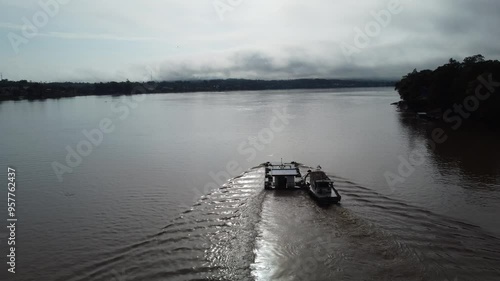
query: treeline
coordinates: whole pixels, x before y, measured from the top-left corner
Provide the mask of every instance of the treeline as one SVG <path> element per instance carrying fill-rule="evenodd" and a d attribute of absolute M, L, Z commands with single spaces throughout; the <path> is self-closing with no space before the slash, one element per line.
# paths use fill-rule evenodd
<path fill-rule="evenodd" d="M 365 80 L 314 79 L 276 80 L 221 79 L 219 80 L 172 81 L 155 82 L 151 81 L 145 83 L 128 81 L 124 82 L 88 83 L 74 83 L 70 82 L 56 83 L 43 83 L 29 82 L 25 80 L 17 81 L 2 80 L 0 83 L 0 100 L 39 99 L 55 98 L 90 95 L 127 95 L 137 93 L 134 89 L 140 88 L 145 89 L 150 93 L 168 93 L 201 92 L 237 91 L 254 90 L 276 90 L 299 89 L 320 89 L 354 87 L 385 87 L 394 86 L 395 81 Z"/>
<path fill-rule="evenodd" d="M 462 62 L 452 59 L 447 63 L 434 70 L 428 70 L 414 71 L 404 76 L 401 81 L 397 82 L 395 88 L 398 92 L 403 102 L 401 103 L 411 110 L 419 112 L 427 112 L 443 118 L 446 112 L 451 109 L 455 112 L 462 110 L 467 112 L 461 114 L 472 120 L 478 120 L 499 122 L 500 118 L 500 101 L 498 93 L 495 92 L 495 87 L 500 85 L 494 81 L 500 81 L 500 62 L 497 60 L 487 60 L 480 54 L 465 58 Z"/>

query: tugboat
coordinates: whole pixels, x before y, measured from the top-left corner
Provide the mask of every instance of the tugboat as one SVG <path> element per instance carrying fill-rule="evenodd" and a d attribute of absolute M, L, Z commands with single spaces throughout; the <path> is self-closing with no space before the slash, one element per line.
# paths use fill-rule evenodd
<path fill-rule="evenodd" d="M 333 185 L 333 181 L 322 171 L 320 166 L 314 171 L 308 170 L 308 172 L 304 178 L 304 183 L 309 193 L 314 199 L 320 203 L 325 204 L 335 204 L 339 203 L 341 199 L 340 195 Z"/>

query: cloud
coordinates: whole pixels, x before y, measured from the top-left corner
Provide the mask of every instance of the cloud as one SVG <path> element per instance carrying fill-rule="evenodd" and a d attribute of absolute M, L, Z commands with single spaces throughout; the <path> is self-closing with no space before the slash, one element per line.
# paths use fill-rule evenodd
<path fill-rule="evenodd" d="M 23 26 L 21 25 L 5 22 L 0 22 L 0 28 L 14 30 L 22 30 L 23 28 Z"/>
<path fill-rule="evenodd" d="M 251 50 L 239 51 L 229 54 L 215 54 L 208 60 L 198 61 L 195 57 L 181 61 L 175 59 L 164 61 L 157 76 L 162 80 L 181 80 L 227 78 L 272 79 L 315 78 L 363 78 L 394 79 L 402 76 L 401 71 L 409 71 L 415 67 L 423 68 L 435 61 L 421 61 L 410 66 L 403 62 L 384 63 L 384 67 L 380 67 L 378 63 L 370 61 L 363 63 L 349 64 L 334 61 L 325 54 L 311 54 L 305 49 L 300 52 L 289 52 L 281 51 L 279 55 L 263 51 Z"/>
<path fill-rule="evenodd" d="M 90 40 L 106 40 L 129 41 L 160 41 L 165 40 L 164 38 L 152 37 L 130 36 L 122 36 L 114 34 L 83 33 L 65 32 L 51 32 L 53 31 L 44 33 L 42 32 L 36 34 L 36 36 L 49 37 L 63 39 L 67 39 L 74 40 L 78 39 L 83 40 L 87 39 Z M 26 26 L 17 24 L 5 22 L 0 22 L 0 28 L 16 31 L 23 31 Z M 18 32 L 19 36 L 23 33 Z"/>
<path fill-rule="evenodd" d="M 81 33 L 59 32 L 49 32 L 47 33 L 41 33 L 37 35 L 39 36 L 46 37 L 50 37 L 63 39 L 78 40 L 106 40 L 129 41 L 161 41 L 165 39 L 160 38 L 151 37 L 129 36 L 122 36 L 111 34 L 105 34 L 85 33 Z"/>
<path fill-rule="evenodd" d="M 382 28 L 380 34 L 372 38 L 367 47 L 347 58 L 340 47 L 341 43 L 354 44 L 355 28 L 364 29 L 366 25 L 374 20 L 372 13 L 386 9 L 390 0 L 377 0 L 366 2 L 281 0 L 272 3 L 262 0 L 244 1 L 225 15 L 224 22 L 220 20 L 211 1 L 198 0 L 188 1 L 154 0 L 143 2 L 110 0 L 105 2 L 91 0 L 84 2 L 72 1 L 45 27 L 40 30 L 40 35 L 29 42 L 30 46 L 21 50 L 16 65 L 5 65 L 4 73 L 16 68 L 16 79 L 49 80 L 85 80 L 120 79 L 141 80 L 146 66 L 161 66 L 157 76 L 162 79 L 251 78 L 259 79 L 318 78 L 397 78 L 414 69 L 432 68 L 447 61 L 451 57 L 460 59 L 480 52 L 489 59 L 498 59 L 500 55 L 500 19 L 496 14 L 500 9 L 500 2 L 495 0 L 473 1 L 460 0 L 424 1 L 401 0 L 403 11 L 393 16 L 389 25 Z M 5 36 L 7 31 L 20 31 L 22 21 L 7 17 L 5 10 L 0 10 L 0 15 L 9 22 L 0 23 L 0 36 Z M 31 16 L 35 11 L 11 7 L 16 15 Z M 4 61 L 13 53 L 7 48 L 1 48 L 0 58 Z"/>

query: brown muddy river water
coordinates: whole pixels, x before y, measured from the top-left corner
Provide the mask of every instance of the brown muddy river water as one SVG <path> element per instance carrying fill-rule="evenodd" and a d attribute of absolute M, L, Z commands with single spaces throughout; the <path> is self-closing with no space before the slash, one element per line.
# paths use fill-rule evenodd
<path fill-rule="evenodd" d="M 430 133 L 438 125 L 418 120 L 390 105 L 399 97 L 391 88 L 355 89 L 166 94 L 120 97 L 81 97 L 55 100 L 6 102 L 0 103 L 0 175 L 6 185 L 1 192 L 5 226 L 0 228 L 0 248 L 4 263 L 0 280 L 113 280 L 120 281 L 143 280 L 470 280 L 500 280 L 500 135 L 487 129 L 463 127 L 456 131 L 443 127 L 448 137 L 446 142 L 434 147 Z M 263 190 L 264 170 L 259 163 L 279 160 L 303 162 L 303 170 L 321 165 L 334 181 L 343 198 L 340 205 L 327 208 L 319 206 L 304 192 L 271 192 Z M 9 166 L 16 169 L 16 275 L 7 275 L 7 170 Z M 388 182 L 387 175 L 397 176 L 397 181 Z"/>

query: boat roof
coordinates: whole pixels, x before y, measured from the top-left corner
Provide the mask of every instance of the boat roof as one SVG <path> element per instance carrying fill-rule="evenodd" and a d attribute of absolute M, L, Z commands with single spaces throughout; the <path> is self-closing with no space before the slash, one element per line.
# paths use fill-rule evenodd
<path fill-rule="evenodd" d="M 295 169 L 272 169 L 269 174 L 272 176 L 297 176 L 298 174 L 297 170 Z"/>
<path fill-rule="evenodd" d="M 313 181 L 331 181 L 331 180 L 324 172 L 320 170 L 315 170 L 317 171 L 311 171 L 310 174 L 310 179 Z"/>
<path fill-rule="evenodd" d="M 295 166 L 291 164 L 279 164 L 277 165 L 272 165 L 269 167 L 270 169 L 269 175 L 274 176 L 296 176 L 300 175 L 300 174 Z"/>

